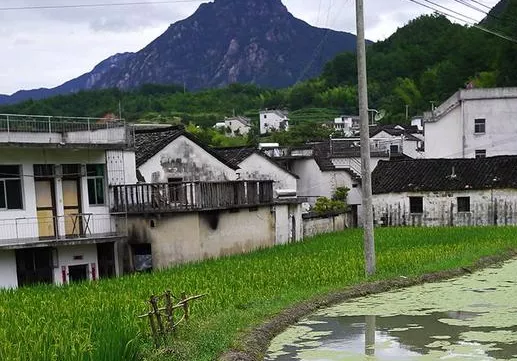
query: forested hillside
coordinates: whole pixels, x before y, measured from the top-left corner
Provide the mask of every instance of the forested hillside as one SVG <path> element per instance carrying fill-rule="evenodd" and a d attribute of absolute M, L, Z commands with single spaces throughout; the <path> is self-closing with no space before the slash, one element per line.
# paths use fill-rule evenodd
<path fill-rule="evenodd" d="M 413 20 L 384 41 L 373 44 L 368 48 L 368 70 L 370 107 L 387 110 L 386 122 L 405 122 L 406 104 L 409 108 L 409 116 L 417 115 L 431 108 L 431 102 L 438 104 L 471 81 L 477 87 L 517 86 L 517 44 L 474 28 L 451 23 L 447 18 L 437 15 L 427 15 Z M 184 91 L 183 87 L 154 85 L 145 85 L 134 91 L 107 90 L 83 92 L 73 95 L 55 97 L 39 101 L 29 101 L 16 105 L 0 107 L 2 113 L 10 112 L 31 114 L 82 115 L 101 116 L 109 112 L 117 113 L 120 102 L 124 118 L 132 121 L 191 122 L 207 128 L 225 116 L 242 114 L 258 120 L 257 111 L 262 108 L 286 108 L 296 113 L 296 123 L 328 120 L 340 113 L 357 113 L 356 62 L 354 53 L 342 53 L 327 64 L 321 76 L 284 89 L 266 89 L 251 85 L 233 84 L 227 87 L 196 92 Z M 517 33 L 517 6 L 509 2 L 499 6 L 482 22 L 483 26 L 511 35 Z"/>

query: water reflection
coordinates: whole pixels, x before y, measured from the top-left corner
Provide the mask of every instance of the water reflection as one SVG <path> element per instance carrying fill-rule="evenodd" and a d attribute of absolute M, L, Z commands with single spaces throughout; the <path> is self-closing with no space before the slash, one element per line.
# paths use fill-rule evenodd
<path fill-rule="evenodd" d="M 515 281 L 517 273 L 517 261 L 497 272 L 492 269 L 480 274 L 451 281 L 377 295 L 344 304 L 316 314 L 299 323 L 273 341 L 265 360 L 272 361 L 299 360 L 337 361 L 356 360 L 435 360 L 451 358 L 455 360 L 504 360 L 517 359 L 517 285 Z"/>

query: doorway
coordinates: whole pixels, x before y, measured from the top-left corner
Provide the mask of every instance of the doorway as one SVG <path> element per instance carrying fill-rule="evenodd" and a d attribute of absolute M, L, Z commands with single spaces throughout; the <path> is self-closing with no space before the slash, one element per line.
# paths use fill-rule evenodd
<path fill-rule="evenodd" d="M 40 238 L 52 238 L 56 236 L 55 202 L 54 189 L 54 184 L 53 180 L 47 179 L 37 179 L 35 182 L 36 204 L 38 232 Z"/>
<path fill-rule="evenodd" d="M 68 266 L 68 278 L 69 282 L 79 282 L 84 281 L 88 279 L 88 264 L 82 264 L 80 265 Z"/>
<path fill-rule="evenodd" d="M 31 249 L 17 249 L 15 253 L 16 255 L 16 261 L 18 284 L 20 287 L 22 286 L 41 283 L 44 284 L 53 284 L 53 255 L 52 248 L 33 248 Z"/>
<path fill-rule="evenodd" d="M 98 266 L 99 278 L 108 278 L 116 276 L 115 265 L 115 255 L 114 248 L 115 244 L 112 242 L 110 243 L 101 243 L 97 244 Z"/>
<path fill-rule="evenodd" d="M 63 179 L 62 184 L 65 225 L 65 236 L 79 236 L 83 234 L 83 227 L 82 220 L 80 216 L 81 210 L 80 202 L 79 181 L 78 179 Z"/>

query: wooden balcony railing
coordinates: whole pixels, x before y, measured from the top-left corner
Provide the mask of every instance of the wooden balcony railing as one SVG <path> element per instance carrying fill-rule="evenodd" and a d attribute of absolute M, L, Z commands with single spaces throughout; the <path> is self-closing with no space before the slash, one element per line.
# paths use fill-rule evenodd
<path fill-rule="evenodd" d="M 157 212 L 176 212 L 195 211 L 251 207 L 273 203 L 273 181 L 231 181 L 229 182 L 189 182 L 167 183 L 149 183 L 129 185 L 116 185 L 111 187 L 112 197 L 112 212 L 142 213 Z"/>

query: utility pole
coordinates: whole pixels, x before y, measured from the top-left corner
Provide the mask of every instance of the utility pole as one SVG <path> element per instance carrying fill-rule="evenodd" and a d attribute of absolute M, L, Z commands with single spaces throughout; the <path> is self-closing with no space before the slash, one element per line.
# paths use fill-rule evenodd
<path fill-rule="evenodd" d="M 373 222 L 372 187 L 371 181 L 370 158 L 368 100 L 366 62 L 366 51 L 364 21 L 364 7 L 363 0 L 356 0 L 357 51 L 358 81 L 360 128 L 360 143 L 362 172 L 362 187 L 364 232 L 363 236 L 364 242 L 365 271 L 367 276 L 373 275 L 376 269 L 375 250 Z"/>

